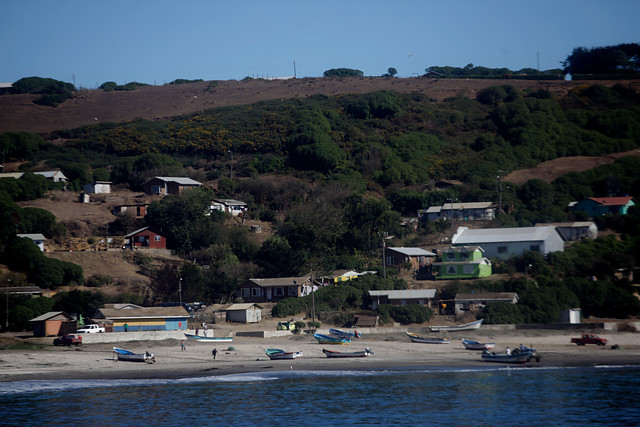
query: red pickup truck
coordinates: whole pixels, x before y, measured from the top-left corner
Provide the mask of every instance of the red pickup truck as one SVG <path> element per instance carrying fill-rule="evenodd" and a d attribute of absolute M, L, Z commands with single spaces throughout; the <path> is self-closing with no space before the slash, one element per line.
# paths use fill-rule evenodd
<path fill-rule="evenodd" d="M 62 345 L 70 346 L 73 345 L 78 346 L 82 345 L 82 337 L 78 335 L 71 334 L 67 334 L 54 339 L 53 343 L 55 346 Z"/>
<path fill-rule="evenodd" d="M 595 344 L 599 346 L 603 346 L 607 344 L 607 340 L 598 336 L 594 334 L 582 334 L 581 338 L 572 338 L 570 343 L 575 343 L 580 346 L 588 344 Z"/>

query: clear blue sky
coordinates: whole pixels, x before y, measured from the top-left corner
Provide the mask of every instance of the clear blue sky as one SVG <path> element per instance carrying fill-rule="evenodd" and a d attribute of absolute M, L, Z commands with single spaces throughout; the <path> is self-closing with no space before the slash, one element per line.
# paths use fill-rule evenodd
<path fill-rule="evenodd" d="M 133 81 L 161 85 L 176 79 L 239 80 L 245 77 L 292 76 L 295 62 L 297 77 L 319 77 L 325 70 L 344 67 L 362 70 L 366 76 L 381 76 L 390 67 L 397 68 L 399 78 L 422 74 L 428 66 L 464 66 L 469 63 L 493 68 L 506 67 L 515 70 L 538 67 L 542 70 L 558 68 L 575 47 L 593 47 L 640 42 L 640 0 L 540 0 L 534 1 L 506 0 L 385 0 L 352 1 L 348 0 L 261 0 L 3 0 L 0 4 L 0 82 L 11 82 L 30 76 L 48 77 L 72 83 L 75 75 L 77 85 L 92 89 L 108 80 L 121 84 Z"/>

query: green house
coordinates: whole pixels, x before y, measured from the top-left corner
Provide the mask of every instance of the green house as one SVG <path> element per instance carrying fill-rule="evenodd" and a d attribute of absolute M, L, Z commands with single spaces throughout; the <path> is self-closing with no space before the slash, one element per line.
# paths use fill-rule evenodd
<path fill-rule="evenodd" d="M 478 246 L 462 246 L 458 247 L 450 247 L 441 251 L 442 261 L 433 263 L 435 275 L 437 279 L 472 279 L 482 277 L 489 277 L 492 273 L 492 267 L 490 261 L 484 256 L 484 252 L 482 248 Z"/>

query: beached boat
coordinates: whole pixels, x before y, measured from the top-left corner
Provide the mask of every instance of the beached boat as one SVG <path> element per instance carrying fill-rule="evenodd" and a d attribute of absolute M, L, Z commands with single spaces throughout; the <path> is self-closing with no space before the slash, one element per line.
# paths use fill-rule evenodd
<path fill-rule="evenodd" d="M 435 344 L 446 344 L 450 343 L 450 340 L 446 338 L 432 337 L 426 337 L 410 332 L 406 332 L 407 336 L 409 337 L 411 341 L 416 343 Z"/>
<path fill-rule="evenodd" d="M 464 339 L 462 339 L 462 343 L 467 350 L 491 350 L 495 348 L 495 343 L 481 343 L 476 341 Z"/>
<path fill-rule="evenodd" d="M 482 354 L 482 359 L 488 362 L 509 363 L 522 364 L 534 360 L 539 363 L 540 357 L 536 355 L 531 351 L 515 351 L 510 354 L 499 354 L 485 350 L 484 350 Z"/>
<path fill-rule="evenodd" d="M 117 360 L 122 361 L 142 362 L 151 363 L 155 363 L 154 355 L 148 352 L 142 353 L 134 353 L 130 351 L 121 348 L 113 347 L 114 352 L 117 356 Z"/>
<path fill-rule="evenodd" d="M 343 338 L 315 333 L 314 332 L 314 337 L 318 342 L 320 344 L 326 344 L 343 345 L 350 344 L 351 340 L 347 338 Z"/>
<path fill-rule="evenodd" d="M 329 329 L 329 334 L 341 338 L 353 339 L 354 338 L 360 338 L 360 335 L 357 330 L 353 332 L 349 332 L 343 331 L 336 329 Z"/>
<path fill-rule="evenodd" d="M 345 358 L 366 357 L 373 356 L 373 352 L 367 347 L 364 351 L 346 352 L 341 352 L 332 350 L 322 349 L 323 353 L 329 358 Z"/>
<path fill-rule="evenodd" d="M 188 341 L 201 342 L 214 343 L 231 342 L 233 341 L 233 337 L 229 336 L 225 337 L 209 337 L 184 333 L 186 334 L 184 334 Z"/>
<path fill-rule="evenodd" d="M 473 322 L 461 325 L 449 326 L 430 326 L 430 332 L 452 332 L 472 330 L 479 329 L 483 321 L 481 318 L 480 320 Z"/>
<path fill-rule="evenodd" d="M 278 360 L 293 359 L 298 358 L 303 356 L 303 352 L 287 352 L 283 350 L 279 349 L 266 349 L 265 352 L 268 357 L 272 360 Z"/>

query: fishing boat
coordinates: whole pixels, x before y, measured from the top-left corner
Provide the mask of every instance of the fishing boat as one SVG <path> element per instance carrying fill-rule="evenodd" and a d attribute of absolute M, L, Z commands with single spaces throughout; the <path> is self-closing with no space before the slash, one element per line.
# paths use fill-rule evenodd
<path fill-rule="evenodd" d="M 315 333 L 314 332 L 314 337 L 318 342 L 320 344 L 330 344 L 343 345 L 350 344 L 351 340 L 347 338 L 343 338 Z"/>
<path fill-rule="evenodd" d="M 416 343 L 435 344 L 446 344 L 450 343 L 450 340 L 446 338 L 431 337 L 427 337 L 421 336 L 415 333 L 410 332 L 406 332 L 407 336 L 409 337 L 411 341 Z"/>
<path fill-rule="evenodd" d="M 462 343 L 467 350 L 491 350 L 495 348 L 495 343 L 481 343 L 476 341 L 464 339 L 462 339 Z"/>
<path fill-rule="evenodd" d="M 332 350 L 322 349 L 323 353 L 329 358 L 346 358 L 367 357 L 372 356 L 373 352 L 367 347 L 364 351 L 346 352 L 341 352 Z"/>
<path fill-rule="evenodd" d="M 188 341 L 201 342 L 213 343 L 232 342 L 233 338 L 232 336 L 222 337 L 209 337 L 185 333 L 184 334 Z"/>
<path fill-rule="evenodd" d="M 279 349 L 266 349 L 265 352 L 268 357 L 272 360 L 280 360 L 293 359 L 298 358 L 303 356 L 303 352 L 287 352 L 283 350 Z"/>
<path fill-rule="evenodd" d="M 482 360 L 489 362 L 508 363 L 519 364 L 523 364 L 533 360 L 539 362 L 540 357 L 536 355 L 530 351 L 522 351 L 514 352 L 510 354 L 499 354 L 485 350 L 484 350 L 482 354 Z"/>
<path fill-rule="evenodd" d="M 142 353 L 134 353 L 128 350 L 123 349 L 115 347 L 113 347 L 114 352 L 117 356 L 117 360 L 122 361 L 142 362 L 151 363 L 155 363 L 154 355 L 148 352 Z"/>
<path fill-rule="evenodd" d="M 430 326 L 430 332 L 452 332 L 472 330 L 479 329 L 484 319 L 480 319 L 480 320 L 473 322 L 461 325 L 449 326 Z"/>
<path fill-rule="evenodd" d="M 329 334 L 341 338 L 345 338 L 349 339 L 356 338 L 360 338 L 360 335 L 357 330 L 353 332 L 354 333 L 350 332 L 343 331 L 336 329 L 329 329 Z"/>

